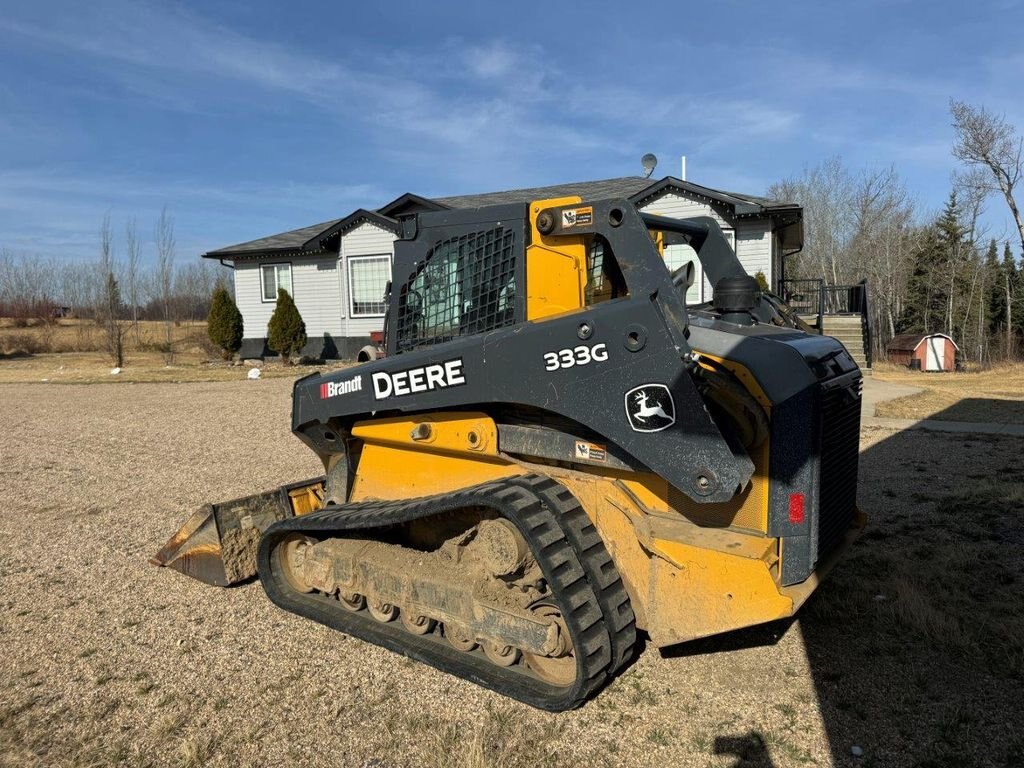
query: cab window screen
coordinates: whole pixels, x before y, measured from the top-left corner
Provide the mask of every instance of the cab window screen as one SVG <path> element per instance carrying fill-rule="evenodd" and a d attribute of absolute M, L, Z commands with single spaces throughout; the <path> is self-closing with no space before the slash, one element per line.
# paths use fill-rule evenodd
<path fill-rule="evenodd" d="M 436 242 L 421 269 L 401 288 L 396 334 L 398 351 L 405 351 L 446 342 L 454 338 L 488 331 L 514 323 L 516 302 L 515 233 L 502 226 L 471 233 Z"/>

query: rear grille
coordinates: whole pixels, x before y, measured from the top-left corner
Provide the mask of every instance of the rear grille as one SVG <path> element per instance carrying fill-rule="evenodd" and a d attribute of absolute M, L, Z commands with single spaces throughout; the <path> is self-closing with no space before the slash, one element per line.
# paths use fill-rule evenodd
<path fill-rule="evenodd" d="M 861 398 L 862 379 L 858 377 L 855 381 L 845 386 L 822 387 L 819 483 L 819 510 L 817 548 L 817 557 L 819 561 L 830 553 L 843 538 L 855 515 L 859 450 Z"/>

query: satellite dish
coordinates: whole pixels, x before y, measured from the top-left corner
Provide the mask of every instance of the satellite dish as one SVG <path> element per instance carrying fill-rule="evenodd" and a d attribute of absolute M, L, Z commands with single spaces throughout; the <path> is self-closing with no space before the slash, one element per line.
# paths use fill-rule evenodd
<path fill-rule="evenodd" d="M 655 155 L 651 153 L 645 153 L 641 159 L 642 166 L 644 170 L 643 177 L 648 178 L 651 176 L 657 164 L 657 159 Z"/>

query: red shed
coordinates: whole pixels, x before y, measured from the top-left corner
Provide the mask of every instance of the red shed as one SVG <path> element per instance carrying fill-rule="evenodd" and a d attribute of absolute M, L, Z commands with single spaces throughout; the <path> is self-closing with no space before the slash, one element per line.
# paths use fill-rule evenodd
<path fill-rule="evenodd" d="M 895 336 L 886 348 L 890 362 L 926 371 L 953 371 L 955 367 L 955 355 L 959 349 L 951 337 L 941 333 L 929 334 L 903 334 Z"/>

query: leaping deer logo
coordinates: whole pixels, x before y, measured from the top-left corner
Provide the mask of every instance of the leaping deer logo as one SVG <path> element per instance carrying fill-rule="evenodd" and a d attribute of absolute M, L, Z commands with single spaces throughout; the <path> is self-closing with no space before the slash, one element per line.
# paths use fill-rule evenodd
<path fill-rule="evenodd" d="M 636 403 L 640 408 L 634 413 L 634 417 L 645 422 L 652 416 L 658 416 L 668 420 L 672 419 L 663 409 L 658 403 L 652 406 L 648 405 L 649 398 L 646 392 L 641 391 L 636 394 Z"/>
<path fill-rule="evenodd" d="M 625 396 L 625 409 L 631 428 L 637 432 L 660 432 L 675 423 L 675 406 L 670 389 L 664 384 L 652 383 L 636 387 L 628 391 Z"/>

